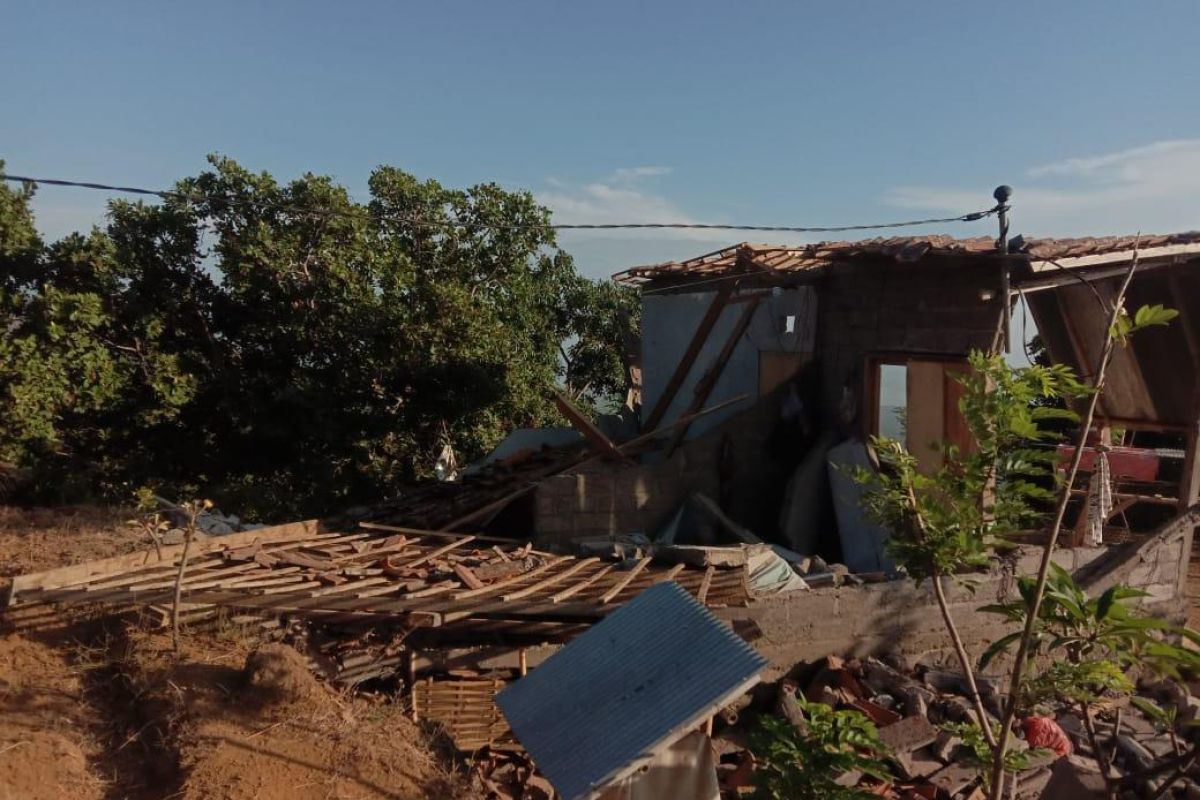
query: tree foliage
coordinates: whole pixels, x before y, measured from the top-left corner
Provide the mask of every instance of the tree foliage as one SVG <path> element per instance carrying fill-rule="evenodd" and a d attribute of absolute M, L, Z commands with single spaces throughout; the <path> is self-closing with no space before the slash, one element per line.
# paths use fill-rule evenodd
<path fill-rule="evenodd" d="M 122 497 L 146 482 L 181 496 L 207 495 L 247 515 L 315 514 L 390 495 L 402 484 L 430 475 L 438 451 L 448 443 L 465 459 L 478 455 L 514 426 L 546 424 L 558 419 L 547 390 L 562 383 L 596 403 L 625 392 L 620 342 L 637 323 L 635 307 L 623 289 L 583 279 L 556 243 L 547 212 L 529 193 L 507 191 L 492 183 L 454 190 L 385 165 L 370 175 L 370 200 L 358 203 L 328 177 L 306 174 L 286 184 L 221 157 L 210 157 L 211 169 L 177 184 L 177 192 L 159 204 L 111 202 L 107 226 L 47 246 L 39 240 L 28 203 L 33 190 L 0 188 L 0 304 L 7 332 L 0 344 L 0 459 L 33 469 L 41 488 L 65 499 L 94 494 Z"/>

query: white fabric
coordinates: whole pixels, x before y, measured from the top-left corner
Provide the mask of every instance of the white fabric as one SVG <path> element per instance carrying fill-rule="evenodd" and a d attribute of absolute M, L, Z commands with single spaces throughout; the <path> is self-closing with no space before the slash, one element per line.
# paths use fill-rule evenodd
<path fill-rule="evenodd" d="M 1102 449 L 1097 452 L 1092 474 L 1089 483 L 1087 503 L 1087 525 L 1089 542 L 1093 545 L 1103 544 L 1103 532 L 1114 505 L 1112 491 L 1111 473 L 1106 451 Z"/>
<path fill-rule="evenodd" d="M 660 752 L 642 771 L 613 785 L 598 796 L 595 800 L 721 800 L 714 759 L 709 737 L 697 730 Z"/>

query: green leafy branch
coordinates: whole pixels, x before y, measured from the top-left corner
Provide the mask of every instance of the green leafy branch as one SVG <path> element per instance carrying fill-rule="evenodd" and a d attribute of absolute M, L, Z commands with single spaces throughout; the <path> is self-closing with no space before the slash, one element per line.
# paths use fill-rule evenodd
<path fill-rule="evenodd" d="M 837 777 L 852 770 L 884 782 L 891 777 L 882 760 L 888 750 L 879 738 L 876 726 L 861 712 L 850 710 L 836 710 L 825 704 L 808 701 L 797 695 L 795 701 L 804 720 L 804 731 L 799 730 L 787 721 L 775 716 L 763 716 L 760 727 L 750 732 L 749 743 L 757 761 L 755 797 L 764 800 L 864 800 L 876 796 L 854 786 L 843 786 L 837 783 Z"/>

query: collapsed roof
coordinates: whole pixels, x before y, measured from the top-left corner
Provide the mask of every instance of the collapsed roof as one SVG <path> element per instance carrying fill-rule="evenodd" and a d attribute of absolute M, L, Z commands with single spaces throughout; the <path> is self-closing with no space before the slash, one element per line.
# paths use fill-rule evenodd
<path fill-rule="evenodd" d="M 694 279 L 707 279 L 739 274 L 770 273 L 780 274 L 805 272 L 831 266 L 840 261 L 866 257 L 885 257 L 901 262 L 915 262 L 927 257 L 1000 257 L 995 240 L 989 237 L 961 239 L 946 235 L 915 236 L 879 238 L 857 241 L 829 241 L 798 245 L 757 244 L 744 242 L 686 260 L 631 267 L 614 275 L 615 281 L 634 286 L 663 282 L 689 282 Z M 1170 234 L 1071 238 L 1015 239 L 1010 243 L 1010 253 L 1029 262 L 1036 271 L 1041 267 L 1052 269 L 1048 262 L 1070 260 L 1068 268 L 1123 261 L 1136 247 L 1147 258 L 1169 255 L 1200 255 L 1200 232 Z"/>
<path fill-rule="evenodd" d="M 1137 254 L 1139 269 L 1125 300 L 1130 309 L 1157 304 L 1180 311 L 1177 322 L 1142 332 L 1115 355 L 1098 415 L 1103 423 L 1121 427 L 1183 430 L 1195 423 L 1199 413 L 1197 376 L 1200 359 L 1200 232 L 1054 239 L 1012 239 L 1008 255 L 997 249 L 995 241 L 987 237 L 960 239 L 943 235 L 878 238 L 854 242 L 839 241 L 790 246 L 742 243 L 686 260 L 630 268 L 613 276 L 616 281 L 645 289 L 706 290 L 726 278 L 753 285 L 814 280 L 843 263 L 884 262 L 908 264 L 959 261 L 967 266 L 1008 266 L 1013 298 L 1024 297 L 1053 360 L 1068 365 L 1085 378 L 1093 372 L 1103 341 L 1081 332 L 1102 330 L 1122 277 Z M 988 269 L 979 276 L 981 290 L 999 289 Z"/>

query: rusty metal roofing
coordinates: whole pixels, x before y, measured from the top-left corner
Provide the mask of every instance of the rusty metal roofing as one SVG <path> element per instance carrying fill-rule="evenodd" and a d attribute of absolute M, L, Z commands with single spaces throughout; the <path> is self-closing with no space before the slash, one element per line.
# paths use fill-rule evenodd
<path fill-rule="evenodd" d="M 1032 239 L 1025 242 L 1016 242 L 1021 252 L 1026 253 L 1034 260 L 1045 259 L 1058 260 L 1121 253 L 1131 253 L 1136 248 L 1143 251 L 1176 245 L 1200 244 L 1200 232 L 1164 234 L 1144 234 L 1058 239 Z"/>
<path fill-rule="evenodd" d="M 841 261 L 869 257 L 894 259 L 900 262 L 913 262 L 929 256 L 997 256 L 994 239 L 987 237 L 960 239 L 946 235 L 928 235 L 869 239 L 860 241 L 836 241 L 797 245 L 779 245 L 742 243 L 686 260 L 629 268 L 613 276 L 619 282 L 636 285 L 663 280 L 686 282 L 735 274 L 772 273 L 797 273 L 829 266 Z M 1141 249 L 1159 248 L 1174 245 L 1200 245 L 1200 232 L 1186 233 L 1076 238 L 1072 239 L 1014 239 L 1013 252 L 1025 255 L 1032 261 L 1075 258 L 1133 251 L 1136 241 Z"/>
<path fill-rule="evenodd" d="M 1154 303 L 1179 310 L 1180 316 L 1168 325 L 1141 330 L 1131 337 L 1128 345 L 1115 350 L 1098 410 L 1099 416 L 1118 428 L 1146 424 L 1184 427 L 1189 424 L 1200 410 L 1195 405 L 1200 394 L 1200 261 L 1195 261 L 1183 268 L 1152 269 L 1135 275 L 1124 303 L 1129 310 Z M 1090 286 L 1074 281 L 1045 291 L 1027 292 L 1026 299 L 1039 331 L 1054 361 L 1071 366 L 1080 375 L 1090 379 L 1106 336 L 1109 309 L 1122 277 L 1116 276 L 1090 280 Z"/>
<path fill-rule="evenodd" d="M 539 767 L 566 800 L 594 797 L 602 788 L 634 772 L 658 751 L 673 744 L 722 707 L 754 685 L 768 662 L 678 585 L 670 582 L 654 585 L 584 633 L 529 674 L 500 692 L 495 698 L 513 730 Z"/>

